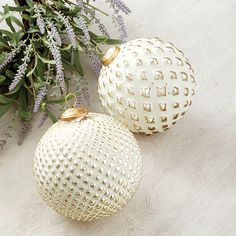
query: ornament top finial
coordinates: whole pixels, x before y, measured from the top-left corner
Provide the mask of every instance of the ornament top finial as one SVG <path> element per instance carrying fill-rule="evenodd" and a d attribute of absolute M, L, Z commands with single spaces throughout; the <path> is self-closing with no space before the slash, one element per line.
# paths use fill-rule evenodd
<path fill-rule="evenodd" d="M 87 109 L 82 107 L 76 107 L 77 99 L 75 95 L 70 93 L 65 97 L 65 102 L 68 107 L 68 109 L 62 114 L 61 119 L 63 121 L 70 121 L 79 118 L 84 118 L 88 113 Z M 74 99 L 74 103 L 71 107 L 68 102 L 68 101 L 70 97 L 73 97 Z"/>
<path fill-rule="evenodd" d="M 79 107 L 71 107 L 73 108 L 68 108 L 62 115 L 60 119 L 63 121 L 71 121 L 78 118 L 84 118 L 88 113 L 87 109 L 86 109 L 82 107 L 78 108 Z"/>
<path fill-rule="evenodd" d="M 105 66 L 107 66 L 112 63 L 112 61 L 116 58 L 120 51 L 121 50 L 120 47 L 116 46 L 115 46 L 113 47 L 112 47 L 106 50 L 106 51 L 102 59 L 102 64 Z"/>

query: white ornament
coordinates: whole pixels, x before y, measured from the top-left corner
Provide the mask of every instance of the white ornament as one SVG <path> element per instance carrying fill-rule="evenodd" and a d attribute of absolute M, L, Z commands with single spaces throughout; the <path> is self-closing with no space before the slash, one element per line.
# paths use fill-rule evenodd
<path fill-rule="evenodd" d="M 103 65 L 99 79 L 98 91 L 101 102 L 107 113 L 120 121 L 128 127 L 132 132 L 150 134 L 163 131 L 170 128 L 173 125 L 181 118 L 192 104 L 192 97 L 194 94 L 195 84 L 194 72 L 188 60 L 180 50 L 170 43 L 164 42 L 157 38 L 140 38 L 128 42 L 118 47 L 110 48 L 105 54 L 103 61 Z"/>
<path fill-rule="evenodd" d="M 90 221 L 114 214 L 123 207 L 136 191 L 141 177 L 141 157 L 139 148 L 133 134 L 121 124 L 113 118 L 103 114 L 81 112 L 80 109 L 72 108 L 64 114 L 63 119 L 54 124 L 44 135 L 38 145 L 35 153 L 34 164 L 34 173 L 40 194 L 48 205 L 58 212 L 69 218 L 85 221 Z M 74 114 L 73 118 L 70 113 Z"/>

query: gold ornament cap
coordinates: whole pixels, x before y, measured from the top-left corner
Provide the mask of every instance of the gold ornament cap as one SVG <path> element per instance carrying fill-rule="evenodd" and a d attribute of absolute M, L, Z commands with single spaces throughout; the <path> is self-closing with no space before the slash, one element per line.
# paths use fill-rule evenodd
<path fill-rule="evenodd" d="M 86 108 L 80 107 L 76 107 L 77 98 L 76 98 L 75 94 L 68 94 L 65 98 L 65 102 L 66 104 L 69 108 L 62 114 L 60 119 L 63 121 L 71 121 L 78 118 L 83 118 L 88 115 L 88 110 Z M 74 99 L 74 104 L 71 106 L 69 105 L 68 100 L 71 95 Z"/>
<path fill-rule="evenodd" d="M 61 119 L 63 121 L 71 121 L 78 118 L 84 118 L 87 114 L 88 116 L 88 110 L 82 107 L 78 108 L 79 107 L 71 107 L 73 108 L 69 108 L 62 114 Z"/>
<path fill-rule="evenodd" d="M 112 47 L 106 50 L 106 51 L 103 57 L 102 58 L 102 64 L 105 66 L 107 66 L 113 62 L 114 60 L 118 55 L 121 49 L 119 48 L 121 47 L 115 46 L 113 47 Z"/>

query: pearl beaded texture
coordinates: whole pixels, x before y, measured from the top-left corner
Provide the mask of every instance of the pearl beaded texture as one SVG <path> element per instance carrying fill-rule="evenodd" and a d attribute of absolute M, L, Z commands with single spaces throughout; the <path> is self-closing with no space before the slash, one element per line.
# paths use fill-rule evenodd
<path fill-rule="evenodd" d="M 97 220 L 115 213 L 123 207 L 136 191 L 141 177 L 141 155 L 138 145 L 131 132 L 120 123 L 111 117 L 104 114 L 94 113 L 89 113 L 83 118 L 77 118 L 68 122 L 60 120 L 48 129 L 40 141 L 36 149 L 34 161 L 34 174 L 39 192 L 46 203 L 52 208 L 63 215 L 72 219 L 87 221 Z"/>
<path fill-rule="evenodd" d="M 138 38 L 119 46 L 119 51 L 113 50 L 108 50 L 108 54 L 104 56 L 103 66 L 100 73 L 98 90 L 101 103 L 107 113 L 123 123 L 133 132 L 150 134 L 166 130 L 173 126 L 177 121 L 181 119 L 192 103 L 192 98 L 195 92 L 195 83 L 194 72 L 190 63 L 183 53 L 171 43 L 163 41 L 157 38 Z M 116 51 L 116 56 L 110 57 L 111 51 Z"/>

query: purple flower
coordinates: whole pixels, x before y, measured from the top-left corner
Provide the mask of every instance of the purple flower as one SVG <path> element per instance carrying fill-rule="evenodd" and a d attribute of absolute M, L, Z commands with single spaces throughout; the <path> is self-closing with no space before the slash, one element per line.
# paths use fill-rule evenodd
<path fill-rule="evenodd" d="M 44 34 L 45 32 L 45 24 L 44 20 L 41 15 L 42 11 L 42 9 L 36 4 L 34 8 L 34 10 L 36 14 L 37 19 L 36 20 L 37 25 L 39 28 L 41 34 Z"/>
<path fill-rule="evenodd" d="M 16 55 L 17 54 L 20 52 L 22 46 L 24 45 L 25 41 L 21 41 L 20 43 L 19 41 L 18 47 L 17 47 L 13 49 L 12 50 L 12 51 L 7 54 L 4 61 L 3 60 L 2 64 L 0 64 L 0 71 L 12 61 Z"/>
<path fill-rule="evenodd" d="M 56 27 L 53 23 L 53 22 L 48 20 L 47 23 L 51 31 L 51 33 L 53 37 L 53 38 L 56 42 L 58 46 L 61 46 L 62 44 L 62 42 L 58 31 Z"/>
<path fill-rule="evenodd" d="M 79 106 L 84 105 L 86 104 L 88 107 L 89 105 L 89 98 L 88 83 L 86 78 L 84 77 L 79 77 L 77 80 L 77 94 L 78 92 L 77 100 L 77 104 L 75 105 Z"/>
<path fill-rule="evenodd" d="M 79 16 L 78 18 L 78 22 L 81 29 L 87 41 L 91 40 L 90 39 L 90 37 L 87 25 L 85 19 L 84 20 L 83 16 Z"/>
<path fill-rule="evenodd" d="M 99 29 L 102 34 L 108 36 L 106 37 L 110 37 L 108 32 L 104 24 L 102 23 L 101 23 L 100 19 L 97 19 L 96 17 L 95 22 L 98 26 Z"/>
<path fill-rule="evenodd" d="M 132 13 L 131 12 L 131 11 L 126 5 L 123 1 L 119 0 L 109 0 L 111 7 L 115 10 L 119 10 L 126 14 Z"/>
<path fill-rule="evenodd" d="M 47 89 L 45 84 L 44 86 L 42 86 L 39 90 L 37 95 L 35 99 L 34 107 L 33 112 L 36 113 L 38 111 L 41 104 L 41 103 L 46 95 L 47 93 Z"/>
<path fill-rule="evenodd" d="M 31 121 L 29 120 L 25 121 L 23 121 L 21 125 L 21 129 L 18 142 L 18 145 L 21 145 L 27 136 L 31 128 Z"/>
<path fill-rule="evenodd" d="M 76 2 L 81 9 L 84 10 L 85 6 L 84 8 L 84 4 L 83 0 L 76 0 Z"/>
<path fill-rule="evenodd" d="M 63 92 L 64 91 L 65 91 L 64 73 L 64 67 L 63 69 L 61 54 L 56 42 L 55 42 L 51 33 L 49 33 L 47 37 L 47 39 L 46 44 L 50 51 L 52 55 L 54 60 L 55 60 L 56 70 L 56 77 L 59 82 L 60 86 Z"/>
<path fill-rule="evenodd" d="M 38 128 L 41 128 L 44 124 L 48 117 L 48 114 L 45 112 L 44 112 L 42 117 L 38 126 Z M 51 111 L 53 107 L 52 104 L 47 104 L 46 106 L 46 110 Z"/>
<path fill-rule="evenodd" d="M 97 76 L 99 76 L 100 71 L 102 66 L 101 61 L 98 55 L 93 51 L 89 51 L 89 53 L 88 53 L 90 61 L 92 65 Z"/>
<path fill-rule="evenodd" d="M 118 28 L 119 32 L 120 32 L 120 36 L 119 37 L 122 42 L 124 42 L 127 38 L 127 33 L 123 18 L 122 16 L 115 13 L 113 15 L 113 19 Z"/>
<path fill-rule="evenodd" d="M 28 64 L 29 63 L 32 50 L 32 45 L 30 45 L 32 44 L 28 45 L 24 53 L 23 63 L 20 65 L 14 78 L 12 82 L 9 87 L 9 91 L 11 91 L 19 84 L 21 80 L 24 76 L 26 72 Z"/>
<path fill-rule="evenodd" d="M 76 49 L 77 47 L 77 43 L 76 36 L 72 27 L 69 22 L 68 16 L 67 18 L 63 13 L 59 12 L 55 12 L 57 15 L 59 19 L 64 25 L 66 29 L 67 35 L 71 43 L 73 48 Z"/>
<path fill-rule="evenodd" d="M 74 49 L 72 47 L 71 54 L 71 64 L 74 65 Z"/>

